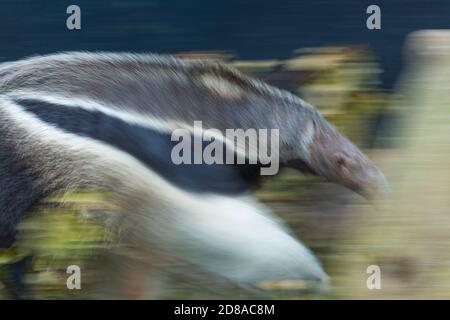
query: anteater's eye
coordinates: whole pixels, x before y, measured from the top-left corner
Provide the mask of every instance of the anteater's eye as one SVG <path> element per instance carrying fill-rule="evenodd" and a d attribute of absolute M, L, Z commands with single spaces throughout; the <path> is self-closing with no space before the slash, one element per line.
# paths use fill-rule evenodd
<path fill-rule="evenodd" d="M 334 155 L 335 162 L 340 168 L 344 168 L 348 167 L 351 162 L 351 160 L 345 153 L 341 152 L 336 152 Z"/>

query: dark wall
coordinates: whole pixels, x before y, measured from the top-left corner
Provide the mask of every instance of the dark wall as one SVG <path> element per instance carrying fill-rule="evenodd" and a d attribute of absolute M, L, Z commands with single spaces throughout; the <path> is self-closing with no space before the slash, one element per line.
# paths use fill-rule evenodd
<path fill-rule="evenodd" d="M 414 30 L 426 28 L 450 28 L 450 1 L 440 0 L 403 0 L 376 1 L 354 0 L 348 1 L 326 0 L 278 0 L 228 0 L 224 1 L 204 0 L 81 0 L 0 0 L 0 61 L 17 59 L 31 55 L 70 50 L 129 51 L 166 53 L 195 50 L 234 50 L 242 58 L 248 59 L 289 57 L 293 49 L 308 46 L 358 44 L 369 44 L 376 52 L 385 70 L 383 77 L 384 87 L 391 88 L 401 68 L 401 51 L 405 35 Z M 82 30 L 70 31 L 66 28 L 66 7 L 71 4 L 80 5 L 82 12 Z M 369 4 L 378 4 L 382 11 L 382 29 L 374 31 L 366 29 L 366 9 Z"/>

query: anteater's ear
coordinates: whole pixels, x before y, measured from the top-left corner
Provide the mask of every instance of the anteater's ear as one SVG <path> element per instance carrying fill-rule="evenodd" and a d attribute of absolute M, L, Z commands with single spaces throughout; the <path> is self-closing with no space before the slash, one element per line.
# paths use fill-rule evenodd
<path fill-rule="evenodd" d="M 316 130 L 316 126 L 314 122 L 315 121 L 308 121 L 308 122 L 305 129 L 303 133 L 303 138 L 304 142 L 309 143 L 311 143 L 314 137 Z"/>

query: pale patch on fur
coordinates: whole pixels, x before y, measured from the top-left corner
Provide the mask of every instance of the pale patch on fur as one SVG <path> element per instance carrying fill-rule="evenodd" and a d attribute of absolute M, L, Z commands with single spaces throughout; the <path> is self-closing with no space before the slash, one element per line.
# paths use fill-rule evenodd
<path fill-rule="evenodd" d="M 200 77 L 200 81 L 203 85 L 205 87 L 212 92 L 221 96 L 228 99 L 238 99 L 244 97 L 245 93 L 240 87 L 227 80 L 217 76 L 207 74 Z"/>

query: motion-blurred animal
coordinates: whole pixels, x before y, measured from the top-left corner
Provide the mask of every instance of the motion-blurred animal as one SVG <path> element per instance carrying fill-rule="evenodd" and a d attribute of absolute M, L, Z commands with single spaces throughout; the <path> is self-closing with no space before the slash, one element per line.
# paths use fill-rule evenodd
<path fill-rule="evenodd" d="M 278 129 L 280 139 L 278 153 L 280 164 L 325 177 L 367 197 L 376 196 L 388 187 L 381 171 L 355 146 L 332 127 L 313 107 L 294 95 L 245 76 L 235 70 L 221 64 L 198 61 L 184 61 L 168 56 L 100 53 L 65 53 L 0 64 L 0 239 L 4 247 L 11 245 L 14 239 L 16 226 L 30 207 L 51 193 L 80 188 L 97 188 L 111 191 L 122 212 L 113 223 L 120 228 L 120 237 L 124 245 L 139 249 L 143 260 L 150 256 L 148 265 L 157 268 L 155 256 L 160 250 L 174 254 L 233 282 L 249 284 L 268 279 L 303 279 L 323 282 L 328 278 L 316 259 L 266 207 L 256 201 L 250 192 L 259 178 L 261 163 L 240 165 L 175 165 L 169 156 L 175 143 L 169 138 L 175 128 L 191 128 L 194 122 L 200 120 L 205 128 L 216 128 L 222 134 L 227 128 L 254 129 Z M 257 146 L 249 146 L 250 152 L 256 152 Z"/>

